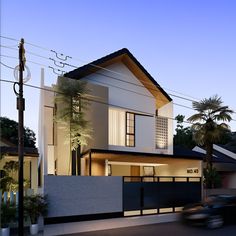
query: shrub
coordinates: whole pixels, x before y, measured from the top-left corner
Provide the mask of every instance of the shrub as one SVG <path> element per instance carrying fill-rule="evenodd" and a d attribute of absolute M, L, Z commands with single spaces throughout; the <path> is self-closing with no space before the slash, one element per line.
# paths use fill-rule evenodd
<path fill-rule="evenodd" d="M 44 216 L 47 214 L 48 206 L 47 197 L 43 196 L 39 194 L 34 194 L 36 195 L 25 196 L 24 199 L 24 208 L 25 214 L 29 216 L 30 218 L 31 224 L 36 224 L 40 215 Z"/>

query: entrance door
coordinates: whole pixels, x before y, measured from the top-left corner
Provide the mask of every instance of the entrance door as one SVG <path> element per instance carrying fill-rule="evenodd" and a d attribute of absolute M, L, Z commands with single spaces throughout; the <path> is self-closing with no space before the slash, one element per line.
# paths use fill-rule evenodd
<path fill-rule="evenodd" d="M 131 176 L 139 176 L 140 178 L 140 166 L 131 166 Z M 132 178 L 131 181 L 134 182 L 139 182 L 142 180 L 139 178 Z"/>

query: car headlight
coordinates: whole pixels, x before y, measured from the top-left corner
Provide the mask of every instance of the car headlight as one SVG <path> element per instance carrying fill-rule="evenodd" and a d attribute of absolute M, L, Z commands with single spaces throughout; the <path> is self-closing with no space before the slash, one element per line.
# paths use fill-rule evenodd
<path fill-rule="evenodd" d="M 208 215 L 203 213 L 199 213 L 197 214 L 193 214 L 188 216 L 187 219 L 194 220 L 207 218 Z"/>

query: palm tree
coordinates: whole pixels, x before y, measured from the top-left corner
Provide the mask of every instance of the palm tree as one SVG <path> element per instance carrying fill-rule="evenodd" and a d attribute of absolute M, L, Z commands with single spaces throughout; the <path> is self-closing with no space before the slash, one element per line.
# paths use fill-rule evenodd
<path fill-rule="evenodd" d="M 192 128 L 193 130 L 193 136 L 196 143 L 200 145 L 205 146 L 206 150 L 206 155 L 207 169 L 212 171 L 212 164 L 213 144 L 219 142 L 222 136 L 225 132 L 229 131 L 229 126 L 225 122 L 231 121 L 231 114 L 234 112 L 227 107 L 229 106 L 223 106 L 222 98 L 217 96 L 219 95 L 215 95 L 207 99 L 204 99 L 199 102 L 193 101 L 193 107 L 198 113 L 195 114 L 188 118 L 188 121 L 193 122 Z"/>
<path fill-rule="evenodd" d="M 86 86 L 86 82 L 82 82 L 77 80 L 64 77 L 58 77 L 57 85 L 55 87 L 56 96 L 55 97 L 56 109 L 56 113 L 54 117 L 56 122 L 60 123 L 61 128 L 64 128 L 68 134 L 70 143 L 71 154 L 70 158 L 72 158 L 72 175 L 76 175 L 76 150 L 77 152 L 77 159 L 78 175 L 80 171 L 80 149 L 81 145 L 87 145 L 88 138 L 91 138 L 91 131 L 90 124 L 85 118 L 84 110 L 87 109 L 88 104 L 88 100 L 86 100 L 88 90 Z"/>

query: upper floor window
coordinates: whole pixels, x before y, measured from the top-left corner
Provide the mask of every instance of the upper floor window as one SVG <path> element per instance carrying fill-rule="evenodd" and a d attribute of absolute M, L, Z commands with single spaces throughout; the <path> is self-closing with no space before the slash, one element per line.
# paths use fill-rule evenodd
<path fill-rule="evenodd" d="M 168 147 L 168 118 L 157 116 L 156 117 L 156 148 L 159 149 L 167 149 Z"/>
<path fill-rule="evenodd" d="M 133 147 L 135 146 L 135 115 L 134 113 L 126 112 L 126 146 Z"/>
<path fill-rule="evenodd" d="M 124 110 L 112 108 L 109 108 L 109 145 L 126 146 L 130 147 L 134 147 L 135 145 L 135 115 L 134 113 L 126 112 Z"/>
<path fill-rule="evenodd" d="M 125 127 L 125 118 L 126 114 L 125 111 L 119 109 L 109 108 L 109 145 L 125 146 L 125 132 L 126 134 Z"/>

